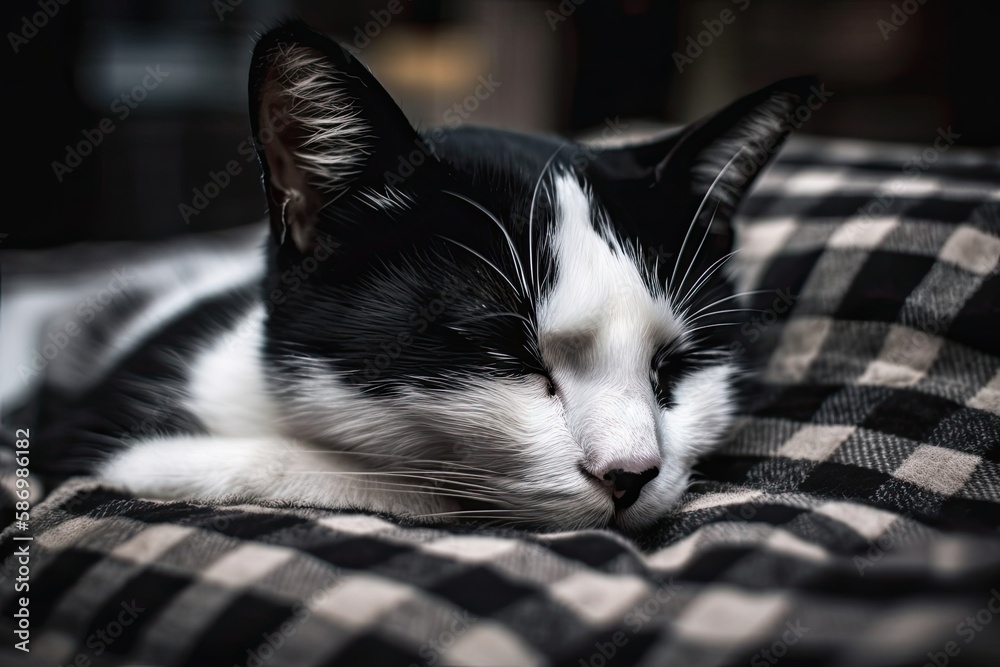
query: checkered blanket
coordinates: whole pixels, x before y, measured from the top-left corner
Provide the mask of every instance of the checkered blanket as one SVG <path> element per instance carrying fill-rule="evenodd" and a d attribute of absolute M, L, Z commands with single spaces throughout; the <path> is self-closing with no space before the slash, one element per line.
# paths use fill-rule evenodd
<path fill-rule="evenodd" d="M 764 367 L 751 406 L 728 446 L 700 465 L 700 479 L 673 514 L 634 541 L 605 530 L 549 534 L 407 524 L 389 517 L 296 507 L 220 506 L 141 500 L 85 479 L 71 480 L 32 506 L 29 534 L 10 526 L 0 537 L 1 664 L 34 665 L 197 665 L 261 667 L 331 665 L 650 665 L 1000 665 L 1000 261 L 1000 152 L 804 140 L 791 141 L 741 210 L 740 276 L 762 312 L 743 328 L 735 353 L 760 356 Z M 15 649 L 16 636 L 22 597 L 29 599 L 30 654 Z M 6 487 L 15 489 L 14 462 L 6 451 L 0 461 Z"/>

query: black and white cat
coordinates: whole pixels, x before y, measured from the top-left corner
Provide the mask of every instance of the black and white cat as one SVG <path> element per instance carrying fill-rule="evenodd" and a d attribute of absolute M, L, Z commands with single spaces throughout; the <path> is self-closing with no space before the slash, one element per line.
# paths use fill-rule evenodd
<path fill-rule="evenodd" d="M 141 496 L 200 500 L 253 499 L 372 510 L 435 520 L 468 518 L 544 528 L 615 526 L 632 531 L 665 515 L 687 487 L 692 462 L 724 439 L 737 411 L 739 370 L 728 351 L 743 310 L 727 276 L 734 208 L 791 128 L 786 120 L 813 81 L 793 78 L 764 89 L 677 133 L 641 145 L 597 149 L 569 141 L 466 126 L 419 135 L 370 72 L 338 44 L 294 22 L 269 31 L 255 47 L 250 75 L 250 111 L 271 221 L 264 249 L 240 266 L 208 255 L 196 259 L 211 288 L 185 290 L 161 328 L 102 345 L 116 350 L 114 368 L 41 428 L 35 446 L 49 469 L 63 474 L 93 471 Z M 153 423 L 136 437 L 135 423 Z"/>

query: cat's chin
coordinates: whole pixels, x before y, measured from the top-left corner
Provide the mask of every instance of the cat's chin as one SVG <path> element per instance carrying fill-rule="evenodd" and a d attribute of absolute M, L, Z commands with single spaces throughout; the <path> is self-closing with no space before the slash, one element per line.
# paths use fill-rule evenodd
<path fill-rule="evenodd" d="M 566 508 L 536 514 L 530 518 L 516 508 L 502 508 L 484 505 L 471 505 L 463 502 L 460 511 L 444 513 L 429 520 L 440 523 L 469 522 L 498 525 L 518 529 L 545 532 L 556 532 L 576 530 L 610 529 L 629 535 L 636 535 L 669 518 L 675 512 L 687 488 L 688 475 L 684 473 L 665 483 L 653 493 L 624 510 L 616 510 L 613 503 L 604 497 L 589 497 L 584 501 L 567 502 Z"/>
<path fill-rule="evenodd" d="M 627 534 L 635 534 L 647 529 L 671 514 L 674 505 L 667 507 L 646 508 L 634 506 L 622 512 L 617 512 L 612 523 L 607 527 L 616 529 Z"/>

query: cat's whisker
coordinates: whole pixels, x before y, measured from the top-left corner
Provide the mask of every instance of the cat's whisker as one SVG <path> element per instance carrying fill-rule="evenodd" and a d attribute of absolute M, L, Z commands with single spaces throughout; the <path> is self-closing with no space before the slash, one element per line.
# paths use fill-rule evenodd
<path fill-rule="evenodd" d="M 695 316 L 724 302 L 731 300 L 754 295 L 774 292 L 774 290 L 766 289 L 768 290 L 753 290 L 741 292 L 721 298 L 693 313 L 690 315 Z"/>
<path fill-rule="evenodd" d="M 438 235 L 438 237 L 455 245 L 464 249 L 480 259 L 494 270 L 499 275 L 500 275 L 515 292 L 519 291 L 510 280 L 505 273 L 504 273 L 492 262 L 475 250 L 462 243 L 450 238 Z"/>
<path fill-rule="evenodd" d="M 744 322 L 726 322 L 724 323 L 719 323 L 704 325 L 690 329 L 686 330 L 686 334 L 694 333 L 695 332 L 706 329 L 724 326 L 738 326 L 744 324 Z"/>
<path fill-rule="evenodd" d="M 535 290 L 534 294 L 537 294 L 540 284 L 537 268 L 535 265 L 535 254 L 533 251 L 533 238 L 534 240 L 533 227 L 534 215 L 539 187 L 543 181 L 549 169 L 556 157 L 567 144 L 563 143 L 551 154 L 545 163 L 534 186 L 532 196 L 529 207 L 528 234 L 529 268 L 532 277 Z"/>
<path fill-rule="evenodd" d="M 480 497 L 475 495 L 466 494 L 444 490 L 440 491 L 425 491 L 401 488 L 397 488 L 390 484 L 381 485 L 384 489 L 393 493 L 404 494 L 411 496 L 425 496 L 439 498 L 453 498 L 491 504 L 498 504 L 496 499 Z"/>
<path fill-rule="evenodd" d="M 674 279 L 691 233 L 700 218 L 702 211 L 712 192 L 727 170 L 735 161 L 745 148 L 741 147 L 726 164 L 720 171 L 707 190 L 695 213 L 686 233 L 684 237 L 675 262 L 668 286 L 668 290 L 674 290 Z M 697 253 L 689 263 L 689 267 L 697 257 Z"/>
<path fill-rule="evenodd" d="M 497 313 L 489 313 L 478 315 L 474 318 L 465 318 L 458 321 L 459 324 L 486 319 L 498 317 L 514 317 L 519 319 L 531 326 L 534 326 L 530 319 L 519 313 L 507 312 L 501 312 Z"/>
<path fill-rule="evenodd" d="M 741 309 L 729 309 L 712 311 L 685 321 L 689 324 L 692 324 L 702 319 L 728 313 L 749 312 L 760 313 L 767 312 L 761 309 L 739 308 Z"/>
<path fill-rule="evenodd" d="M 688 356 L 692 358 L 717 359 L 726 359 L 730 357 L 730 351 L 719 349 L 711 349 L 707 350 L 700 350 L 688 353 Z"/>
<path fill-rule="evenodd" d="M 454 489 L 446 487 L 430 487 L 418 484 L 408 484 L 400 482 L 384 481 L 371 481 L 366 486 L 377 488 L 393 489 L 418 495 L 448 495 L 486 502 L 494 503 L 498 502 L 499 496 L 495 495 L 480 493 L 471 490 L 461 489 Z"/>
<path fill-rule="evenodd" d="M 529 299 L 531 294 L 527 283 L 522 263 L 512 239 L 509 233 L 498 217 L 479 203 L 472 199 L 458 193 L 447 190 L 443 190 L 444 193 L 455 197 L 468 203 L 476 208 L 493 221 L 501 231 L 505 238 L 516 270 L 517 270 L 523 289 L 522 294 L 524 298 Z"/>
<path fill-rule="evenodd" d="M 716 205 L 708 222 L 705 227 L 705 232 L 700 243 L 695 251 L 681 280 L 676 287 L 682 289 L 690 273 L 702 251 L 711 231 L 712 226 L 716 217 L 722 200 L 717 200 Z"/>
<path fill-rule="evenodd" d="M 301 453 L 344 456 L 355 456 L 365 458 L 386 458 L 396 460 L 402 460 L 412 465 L 421 465 L 463 468 L 469 470 L 475 470 L 485 473 L 482 478 L 494 478 L 497 474 L 492 470 L 456 461 L 438 459 L 422 458 L 415 459 L 412 454 L 399 454 L 384 452 L 366 452 L 347 450 L 321 449 L 296 449 L 291 453 Z M 430 469 L 437 471 L 439 469 L 435 467 Z M 459 471 L 451 471 L 457 474 Z"/>
<path fill-rule="evenodd" d="M 727 261 L 740 252 L 740 248 L 725 255 L 714 262 L 710 265 L 687 293 L 681 302 L 677 309 L 683 308 L 690 301 L 707 282 Z"/>
<path fill-rule="evenodd" d="M 458 491 L 453 491 L 445 489 L 432 491 L 400 488 L 391 484 L 381 485 L 385 490 L 400 494 L 405 494 L 411 496 L 424 496 L 438 498 L 451 498 L 493 505 L 498 505 L 501 501 L 496 498 L 486 497 L 475 494 L 465 493 Z"/>
<path fill-rule="evenodd" d="M 395 490 L 401 493 L 410 493 L 416 495 L 430 495 L 435 496 L 446 495 L 495 504 L 502 502 L 502 498 L 496 490 L 488 489 L 493 493 L 478 493 L 474 491 L 463 489 L 453 489 L 446 487 L 434 487 L 418 484 L 408 484 L 404 482 L 398 482 L 383 480 L 370 481 L 371 486 Z M 321 474 L 339 474 L 334 472 L 312 471 Z M 303 473 L 310 471 L 292 471 Z"/>
<path fill-rule="evenodd" d="M 456 483 L 471 484 L 463 479 L 493 480 L 497 476 L 491 476 L 444 470 L 418 470 L 399 470 L 345 471 L 329 471 L 330 474 L 363 476 L 368 475 L 377 476 L 408 477 L 430 481 L 447 481 Z M 310 474 L 328 471 L 302 470 Z M 435 477 L 435 475 L 446 475 L 449 477 Z M 296 470 L 290 470 L 286 472 L 300 472 Z"/>
<path fill-rule="evenodd" d="M 495 475 L 490 471 L 482 468 L 487 474 L 476 473 L 459 470 L 442 470 L 435 468 L 427 470 L 420 468 L 413 468 L 411 469 L 401 469 L 379 470 L 368 471 L 366 470 L 349 470 L 339 474 L 366 475 L 419 475 L 426 472 L 432 472 L 436 474 L 444 474 L 475 479 L 494 479 Z M 426 459 L 415 463 L 422 463 L 438 465 L 448 465 L 448 463 Z M 339 454 L 343 452 L 325 452 L 329 454 Z"/>
<path fill-rule="evenodd" d="M 413 518 L 444 517 L 453 516 L 463 518 L 509 518 L 512 520 L 525 520 L 517 516 L 519 514 L 523 516 L 530 511 L 525 508 L 512 508 L 461 510 L 457 510 L 409 515 Z M 497 517 L 496 514 L 504 514 L 504 517 Z"/>
<path fill-rule="evenodd" d="M 348 477 L 360 475 L 373 475 L 395 477 L 414 477 L 432 484 L 435 482 L 447 485 L 456 485 L 470 489 L 478 489 L 488 494 L 475 494 L 484 499 L 490 494 L 500 497 L 501 492 L 495 488 L 453 479 L 436 479 L 432 477 L 425 477 L 409 475 L 395 475 L 391 473 L 363 473 L 344 471 L 287 470 L 283 474 L 310 475 L 327 475 L 341 477 Z M 133 473 L 135 476 L 150 479 L 187 477 L 187 474 L 182 472 L 174 473 L 158 471 L 145 471 Z M 390 485 L 435 491 L 435 487 L 424 484 L 407 484 L 403 482 L 394 482 L 390 480 L 374 480 L 373 483 L 381 485 Z M 444 486 L 444 490 L 451 490 L 459 492 L 474 493 L 466 488 L 450 489 Z"/>
<path fill-rule="evenodd" d="M 365 473 L 330 471 L 310 471 L 303 470 L 299 471 L 287 471 L 291 474 L 321 474 L 342 477 L 349 477 L 373 475 L 380 477 L 415 479 L 420 480 L 429 484 L 440 484 L 462 486 L 461 490 L 476 489 L 495 494 L 499 492 L 496 488 L 456 479 L 440 478 L 436 478 L 432 476 L 424 476 L 405 474 L 383 473 Z M 412 485 L 417 488 L 429 488 L 425 485 L 419 484 Z M 386 483 L 396 483 L 390 480 Z"/>

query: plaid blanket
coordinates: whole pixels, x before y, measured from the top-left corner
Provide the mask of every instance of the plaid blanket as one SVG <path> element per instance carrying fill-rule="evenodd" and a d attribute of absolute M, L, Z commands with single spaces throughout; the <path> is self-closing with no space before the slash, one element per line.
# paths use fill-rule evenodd
<path fill-rule="evenodd" d="M 743 328 L 733 354 L 759 357 L 763 367 L 746 414 L 730 442 L 700 466 L 700 477 L 673 514 L 633 541 L 607 530 L 555 534 L 409 524 L 390 517 L 298 507 L 145 501 L 86 479 L 74 479 L 32 503 L 28 531 L 11 524 L 0 536 L 1 664 L 38 665 L 240 665 L 246 667 L 336 665 L 775 665 L 998 665 L 1000 646 L 1000 152 L 953 149 L 947 142 L 914 147 L 798 139 L 790 143 L 742 208 L 739 275 L 761 312 Z M 7 449 L 0 456 L 4 487 L 16 492 L 18 463 Z"/>

